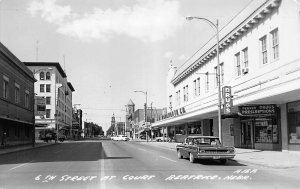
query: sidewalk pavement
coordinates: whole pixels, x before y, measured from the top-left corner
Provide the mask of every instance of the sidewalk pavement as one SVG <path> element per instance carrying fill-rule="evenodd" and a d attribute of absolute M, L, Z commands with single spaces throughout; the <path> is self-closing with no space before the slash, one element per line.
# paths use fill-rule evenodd
<path fill-rule="evenodd" d="M 253 164 L 268 167 L 281 169 L 294 168 L 299 168 L 300 166 L 300 152 L 296 152 L 268 151 L 258 150 L 252 149 L 248 149 L 236 148 L 236 155 L 234 159 L 233 160 L 238 162 L 241 163 Z M 138 140 L 143 143 L 142 144 L 160 147 L 161 148 L 176 151 L 176 145 L 180 143 L 160 142 L 154 142 L 150 141 L 148 142 Z"/>
<path fill-rule="evenodd" d="M 33 148 L 32 144 L 28 144 L 13 146 L 6 147 L 4 148 L 0 148 L 0 155 L 14 152 L 26 150 L 31 149 L 38 148 L 51 145 L 58 144 L 53 141 L 51 142 L 47 142 L 49 143 L 40 140 L 36 140 L 35 146 Z"/>

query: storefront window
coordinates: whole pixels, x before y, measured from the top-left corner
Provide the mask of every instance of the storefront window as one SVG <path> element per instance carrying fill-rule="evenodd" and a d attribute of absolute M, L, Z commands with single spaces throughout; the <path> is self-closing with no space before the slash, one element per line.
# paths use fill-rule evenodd
<path fill-rule="evenodd" d="M 181 135 L 185 135 L 186 134 L 185 125 L 180 125 L 182 126 L 176 127 L 176 134 L 179 135 L 177 134 Z"/>
<path fill-rule="evenodd" d="M 294 102 L 288 103 L 287 108 L 288 127 L 288 131 L 289 143 L 292 144 L 300 144 L 300 101 L 296 101 L 298 102 Z"/>
<path fill-rule="evenodd" d="M 255 121 L 255 142 L 258 143 L 278 143 L 278 132 L 277 119 L 273 118 L 256 118 Z"/>
<path fill-rule="evenodd" d="M 202 133 L 201 130 L 201 122 L 196 122 L 198 123 L 195 123 L 191 125 L 188 126 L 188 134 L 201 134 Z"/>

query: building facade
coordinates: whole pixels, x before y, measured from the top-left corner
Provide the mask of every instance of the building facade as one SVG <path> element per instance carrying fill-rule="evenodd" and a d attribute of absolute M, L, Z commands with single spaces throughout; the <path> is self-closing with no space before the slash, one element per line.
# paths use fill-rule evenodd
<path fill-rule="evenodd" d="M 34 84 L 35 80 L 31 71 L 14 55 L 0 42 L 0 147 L 14 145 L 33 143 L 34 135 Z"/>
<path fill-rule="evenodd" d="M 188 135 L 211 135 L 218 136 L 221 131 L 223 143 L 237 147 L 269 150 L 296 151 L 300 150 L 300 58 L 300 18 L 299 13 L 300 7 L 298 2 L 291 0 L 254 0 L 219 32 L 220 65 L 220 75 L 217 71 L 216 39 L 214 37 L 183 65 L 177 68 L 170 66 L 167 79 L 168 101 L 167 113 L 157 122 L 153 126 L 163 128 L 169 136 L 180 142 Z M 222 98 L 222 112 L 221 130 L 218 127 L 218 87 L 219 83 L 223 89 L 229 89 L 228 98 Z M 220 78 L 220 84 L 218 80 L 218 74 Z"/>
<path fill-rule="evenodd" d="M 48 132 L 56 132 L 57 130 L 62 134 L 67 134 L 72 124 L 72 117 L 73 113 L 72 104 L 72 94 L 75 90 L 71 83 L 67 81 L 67 77 L 65 73 L 58 62 L 25 62 L 25 64 L 33 73 L 37 81 L 34 87 L 36 96 L 40 97 L 44 97 L 46 100 L 46 114 L 43 116 L 35 116 L 36 124 L 36 138 L 40 137 L 44 135 Z"/>

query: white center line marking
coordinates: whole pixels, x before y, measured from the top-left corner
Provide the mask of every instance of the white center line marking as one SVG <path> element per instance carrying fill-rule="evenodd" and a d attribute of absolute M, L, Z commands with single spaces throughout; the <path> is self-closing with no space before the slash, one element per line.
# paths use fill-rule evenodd
<path fill-rule="evenodd" d="M 8 170 L 10 171 L 18 168 L 28 164 L 34 161 L 33 159 L 31 162 L 30 160 L 30 162 L 19 165 Z"/>
<path fill-rule="evenodd" d="M 158 156 L 160 157 L 168 160 L 173 162 L 177 162 L 173 160 L 165 157 L 163 156 Z"/>
<path fill-rule="evenodd" d="M 146 150 L 141 148 L 137 148 L 137 149 L 143 151 L 148 152 L 150 152 Z"/>
<path fill-rule="evenodd" d="M 54 153 L 58 153 L 64 150 L 60 150 Z"/>

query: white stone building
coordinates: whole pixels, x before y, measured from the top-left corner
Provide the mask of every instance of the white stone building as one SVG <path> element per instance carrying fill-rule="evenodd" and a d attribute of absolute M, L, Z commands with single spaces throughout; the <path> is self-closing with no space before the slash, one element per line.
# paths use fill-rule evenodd
<path fill-rule="evenodd" d="M 49 130 L 56 131 L 57 127 L 58 127 L 60 133 L 68 135 L 70 128 L 72 125 L 72 92 L 75 91 L 71 83 L 67 81 L 67 77 L 65 72 L 61 67 L 59 63 L 55 62 L 25 62 L 25 65 L 32 71 L 37 82 L 35 82 L 35 87 L 34 91 L 36 96 L 45 97 L 46 101 L 46 115 L 42 116 L 35 116 L 36 130 L 36 138 L 38 138 L 40 134 L 43 134 Z"/>
<path fill-rule="evenodd" d="M 220 79 L 221 87 L 230 85 L 233 105 L 231 114 L 222 120 L 222 138 L 224 144 L 245 148 L 298 151 L 300 150 L 300 49 L 300 3 L 296 0 L 255 0 L 219 32 L 220 66 Z M 168 136 L 182 142 L 187 135 L 219 135 L 218 122 L 218 83 L 216 77 L 217 65 L 216 38 L 214 37 L 183 65 L 177 68 L 171 66 L 168 73 L 167 83 L 168 113 L 152 126 L 160 127 L 163 131 L 167 131 Z"/>

